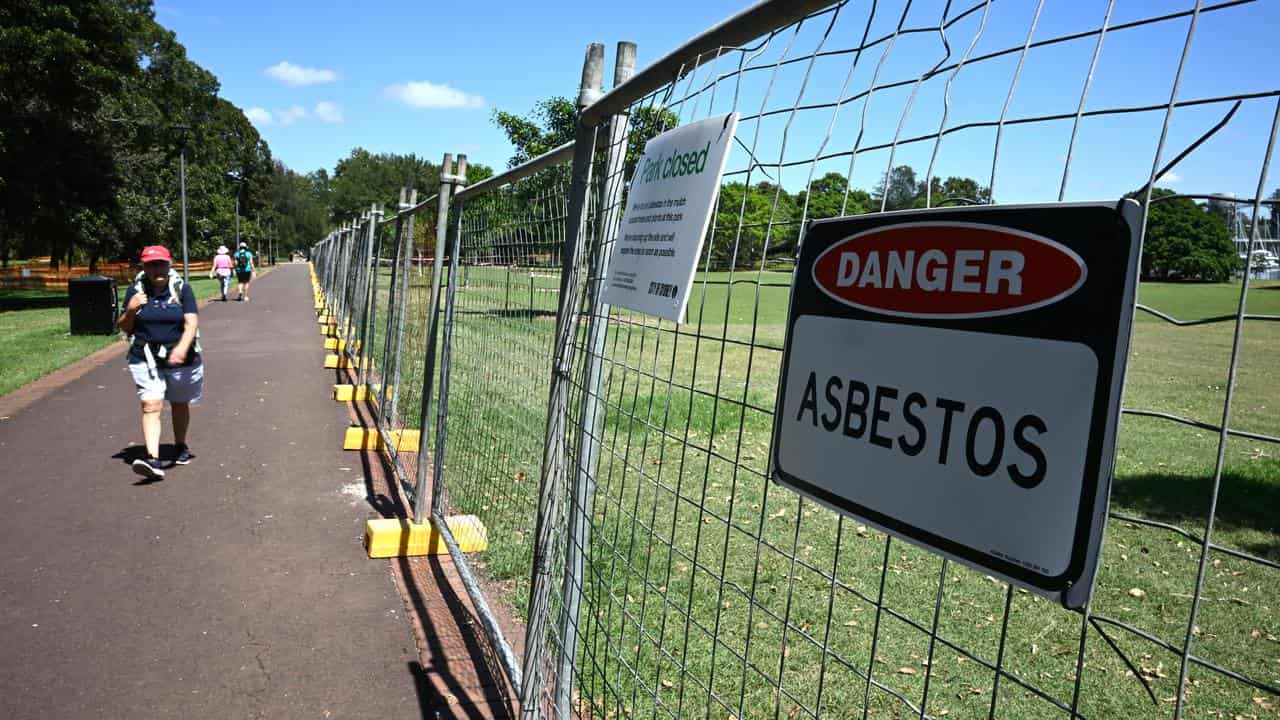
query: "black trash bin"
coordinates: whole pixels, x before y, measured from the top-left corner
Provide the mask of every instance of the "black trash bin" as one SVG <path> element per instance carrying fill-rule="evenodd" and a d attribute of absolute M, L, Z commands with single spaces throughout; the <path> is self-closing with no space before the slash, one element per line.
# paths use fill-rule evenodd
<path fill-rule="evenodd" d="M 72 335 L 101 334 L 110 334 L 116 331 L 115 324 L 118 313 L 118 305 L 115 279 L 99 275 L 85 275 L 68 281 L 68 288 L 70 315 L 70 330 Z"/>

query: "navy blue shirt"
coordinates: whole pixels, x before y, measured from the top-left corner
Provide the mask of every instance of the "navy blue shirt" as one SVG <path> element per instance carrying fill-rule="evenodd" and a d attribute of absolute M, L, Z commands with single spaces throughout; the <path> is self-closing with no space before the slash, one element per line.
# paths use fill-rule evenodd
<path fill-rule="evenodd" d="M 184 314 L 198 314 L 197 302 L 189 284 L 183 284 L 179 304 L 171 301 L 171 292 L 168 287 L 159 295 L 153 294 L 148 286 L 147 292 L 148 302 L 139 308 L 135 315 L 134 330 L 134 343 L 128 351 L 129 363 L 146 362 L 145 353 L 139 343 L 150 343 L 154 354 L 160 344 L 170 349 L 182 338 L 185 321 Z M 192 348 L 183 366 L 192 366 L 200 363 L 199 355 Z M 130 285 L 124 298 L 125 306 L 136 293 L 136 285 Z M 168 362 L 157 357 L 157 365 L 161 367 L 169 366 Z"/>

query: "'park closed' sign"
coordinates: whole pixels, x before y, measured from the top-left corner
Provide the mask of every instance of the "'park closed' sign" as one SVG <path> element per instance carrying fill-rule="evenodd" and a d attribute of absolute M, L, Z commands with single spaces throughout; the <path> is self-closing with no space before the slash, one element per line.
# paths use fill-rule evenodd
<path fill-rule="evenodd" d="M 813 223 L 806 232 L 794 282 L 774 429 L 773 470 L 776 481 L 917 544 L 1078 607 L 1087 599 L 1096 565 L 1111 470 L 1134 290 L 1139 212 L 1135 202 L 958 208 L 871 215 Z"/>

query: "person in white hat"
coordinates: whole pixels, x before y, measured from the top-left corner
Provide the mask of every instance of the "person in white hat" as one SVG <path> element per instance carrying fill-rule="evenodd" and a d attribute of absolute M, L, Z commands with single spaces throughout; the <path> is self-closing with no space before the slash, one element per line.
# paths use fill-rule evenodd
<path fill-rule="evenodd" d="M 213 259 L 210 277 L 217 277 L 220 283 L 221 297 L 223 302 L 229 301 L 227 296 L 229 289 L 230 281 L 234 264 L 228 249 L 224 244 L 217 248 L 216 254 Z"/>

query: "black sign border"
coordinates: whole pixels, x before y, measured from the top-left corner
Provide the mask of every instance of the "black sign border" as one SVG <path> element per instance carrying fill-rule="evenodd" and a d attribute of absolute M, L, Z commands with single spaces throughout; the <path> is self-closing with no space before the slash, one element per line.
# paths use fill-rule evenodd
<path fill-rule="evenodd" d="M 906 541 L 950 557 L 980 571 L 994 573 L 1027 588 L 1061 601 L 1066 607 L 1082 607 L 1091 593 L 1106 516 L 1115 457 L 1115 444 L 1136 292 L 1141 218 L 1139 205 L 1130 199 L 1117 202 L 1058 203 L 978 206 L 900 211 L 813 221 L 806 226 L 791 284 L 786 332 L 777 390 L 770 456 L 770 477 L 775 483 L 802 493 L 838 511 L 858 517 Z M 1064 313 L 1063 306 L 1090 302 L 1090 295 L 1112 289 L 1119 282 L 1121 297 L 1102 342 L 1096 335 L 1084 344 L 1094 351 L 1098 366 L 1072 554 L 1065 573 L 1048 577 L 1021 565 L 947 539 L 841 497 L 786 472 L 780 463 L 781 437 L 792 339 L 797 318 L 815 313 L 798 311 L 797 294 L 811 290 L 817 297 L 824 294 L 813 285 L 812 264 L 821 253 L 844 238 L 879 227 L 924 221 L 972 222 L 1037 234 L 1065 245 L 1084 258 L 1088 274 L 1085 283 L 1072 296 L 1045 307 L 993 318 L 939 319 L 904 318 L 857 309 L 824 296 L 818 304 L 827 304 L 833 313 L 821 315 L 888 323 L 975 331 L 1014 336 L 1082 342 L 1078 332 L 1031 334 L 1024 328 L 1036 325 L 1040 316 Z M 1089 260 L 1100 247 L 1079 248 L 1046 230 L 1044 217 L 1031 224 L 1025 220 L 1042 216 L 1089 212 L 1106 212 L 1117 224 L 1108 239 L 1125 245 L 1105 249 L 1119 265 L 1096 268 Z M 1110 282 L 1099 292 L 1094 270 L 1105 272 Z M 1022 216 L 1022 223 L 999 220 L 1007 215 Z M 854 230 L 837 229 L 854 225 Z"/>

